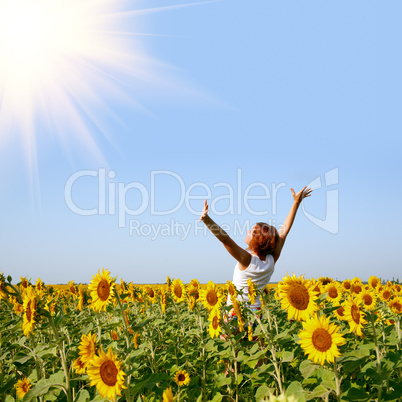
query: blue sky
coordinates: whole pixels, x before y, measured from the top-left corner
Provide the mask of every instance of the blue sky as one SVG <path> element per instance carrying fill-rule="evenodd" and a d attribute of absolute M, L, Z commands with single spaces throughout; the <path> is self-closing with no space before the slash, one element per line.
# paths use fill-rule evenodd
<path fill-rule="evenodd" d="M 88 105 L 92 118 L 81 109 L 80 114 L 93 142 L 83 142 L 84 136 L 61 103 L 43 104 L 53 122 L 47 125 L 38 105 L 42 100 L 34 99 L 35 134 L 30 137 L 19 127 L 3 128 L 1 145 L 0 202 L 2 213 L 0 270 L 14 277 L 42 278 L 46 283 L 89 282 L 98 269 L 108 268 L 113 276 L 137 283 L 163 283 L 167 276 L 189 280 L 224 282 L 231 279 L 235 262 L 213 235 L 203 233 L 192 210 L 202 211 L 202 200 L 190 200 L 189 195 L 204 195 L 208 187 L 211 191 L 210 203 L 233 190 L 234 211 L 230 211 L 229 198 L 218 200 L 212 218 L 227 226 L 235 241 L 243 245 L 244 234 L 234 228 L 260 220 L 282 224 L 292 204 L 291 187 L 298 190 L 320 177 L 322 186 L 304 201 L 305 212 L 300 209 L 271 281 L 278 281 L 287 273 L 305 274 L 307 278 L 325 276 L 342 279 L 375 275 L 385 279 L 400 278 L 402 256 L 399 244 L 402 219 L 398 209 L 401 197 L 401 95 L 402 91 L 400 46 L 402 5 L 397 1 L 303 1 L 227 0 L 161 10 L 162 6 L 187 5 L 191 1 L 155 1 L 119 2 L 120 11 L 156 8 L 156 12 L 128 15 L 118 20 L 119 30 L 147 35 L 122 35 L 129 57 L 140 50 L 147 58 L 138 61 L 142 75 L 134 74 L 136 59 L 120 59 L 134 64 L 114 66 L 114 58 L 96 67 L 107 72 L 120 91 L 111 90 L 106 79 L 88 79 L 97 98 L 77 96 L 74 103 Z M 70 196 L 80 209 L 98 209 L 94 215 L 84 216 L 73 212 L 66 202 L 66 183 L 76 172 L 89 171 L 74 182 Z M 264 195 L 264 188 L 258 183 L 264 183 L 270 191 L 270 199 L 249 201 L 249 211 L 244 207 L 245 188 L 255 183 L 250 195 Z M 99 213 L 99 178 L 103 171 L 106 175 L 105 214 Z M 112 188 L 116 188 L 116 214 L 108 212 Z M 333 185 L 325 187 L 325 174 L 330 171 L 338 177 Z M 151 198 L 158 212 L 181 208 L 169 214 L 157 215 L 151 211 Z M 122 207 L 133 210 L 145 209 L 137 216 L 123 214 Z M 326 211 L 330 189 L 335 201 Z M 119 198 L 119 187 L 126 190 L 125 199 Z M 147 233 L 154 228 L 161 230 L 157 236 Z M 125 227 L 119 227 L 119 212 L 123 218 Z M 178 227 L 188 228 L 184 239 Z M 4 111 L 7 99 L 3 96 L 0 105 Z M 266 210 L 270 211 L 262 217 L 254 213 Z M 108 114 L 98 105 L 107 104 Z M 312 222 L 311 215 L 324 222 Z M 273 198 L 272 188 L 279 188 Z"/>

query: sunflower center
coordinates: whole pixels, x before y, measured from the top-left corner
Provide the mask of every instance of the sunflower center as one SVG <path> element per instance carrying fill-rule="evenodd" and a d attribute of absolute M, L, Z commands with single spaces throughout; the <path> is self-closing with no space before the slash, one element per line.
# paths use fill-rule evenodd
<path fill-rule="evenodd" d="M 181 382 L 185 381 L 185 375 L 181 373 L 178 375 L 178 381 Z"/>
<path fill-rule="evenodd" d="M 366 306 L 370 306 L 372 304 L 373 300 L 371 296 L 372 295 L 366 295 L 363 297 L 364 303 Z"/>
<path fill-rule="evenodd" d="M 357 294 L 358 294 L 362 291 L 362 287 L 359 285 L 354 285 L 353 288 L 353 292 Z"/>
<path fill-rule="evenodd" d="M 305 310 L 307 307 L 309 303 L 310 297 L 306 287 L 301 284 L 293 284 L 288 292 L 288 298 L 291 305 L 295 308 L 299 310 Z"/>
<path fill-rule="evenodd" d="M 21 387 L 23 392 L 26 393 L 27 393 L 30 387 L 30 384 L 28 382 L 24 382 L 22 385 L 22 387 Z"/>
<path fill-rule="evenodd" d="M 338 294 L 338 293 L 337 289 L 333 287 L 334 288 L 330 288 L 328 292 L 329 297 L 332 298 L 337 298 Z"/>
<path fill-rule="evenodd" d="M 208 291 L 206 299 L 209 305 L 215 305 L 217 302 L 217 296 L 215 292 L 213 291 Z"/>
<path fill-rule="evenodd" d="M 107 360 L 101 365 L 100 370 L 100 375 L 104 383 L 109 386 L 114 386 L 117 382 L 117 377 L 118 371 L 113 361 L 109 360 Z"/>
<path fill-rule="evenodd" d="M 339 316 L 343 317 L 344 315 L 344 307 L 341 307 L 336 310 L 336 311 Z"/>
<path fill-rule="evenodd" d="M 355 305 L 353 305 L 351 309 L 351 314 L 353 321 L 357 324 L 359 324 L 360 320 L 360 313 L 359 308 Z"/>
<path fill-rule="evenodd" d="M 155 294 L 153 289 L 149 289 L 148 292 L 148 296 L 152 298 L 154 298 Z"/>
<path fill-rule="evenodd" d="M 212 325 L 215 331 L 217 329 L 219 325 L 219 321 L 217 316 L 214 316 L 212 321 Z"/>
<path fill-rule="evenodd" d="M 97 293 L 99 297 L 102 301 L 106 301 L 108 298 L 110 294 L 110 287 L 108 282 L 104 279 L 100 281 L 97 288 Z"/>
<path fill-rule="evenodd" d="M 328 331 L 322 328 L 318 328 L 313 332 L 312 337 L 312 342 L 314 346 L 318 351 L 323 352 L 329 350 L 332 344 L 332 338 Z"/>
<path fill-rule="evenodd" d="M 181 298 L 182 296 L 182 289 L 180 285 L 176 286 L 175 285 L 174 292 L 177 298 Z"/>
<path fill-rule="evenodd" d="M 30 323 L 32 317 L 31 306 L 32 301 L 31 300 L 27 303 L 26 312 L 27 319 Z"/>
<path fill-rule="evenodd" d="M 351 284 L 349 282 L 345 282 L 343 285 L 346 290 L 349 290 L 351 288 Z"/>
<path fill-rule="evenodd" d="M 383 297 L 386 301 L 387 300 L 390 298 L 391 294 L 391 293 L 387 290 L 383 292 Z"/>

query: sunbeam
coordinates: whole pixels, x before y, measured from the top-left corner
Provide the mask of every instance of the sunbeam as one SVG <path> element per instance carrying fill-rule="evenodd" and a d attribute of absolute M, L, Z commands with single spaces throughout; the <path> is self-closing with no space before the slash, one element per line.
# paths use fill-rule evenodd
<path fill-rule="evenodd" d="M 139 33 L 137 27 L 130 23 L 127 30 L 127 17 L 201 4 L 195 3 L 140 10 L 127 9 L 127 1 L 119 0 L 0 0 L 0 148 L 4 149 L 10 139 L 19 139 L 26 154 L 26 163 L 35 172 L 38 127 L 61 142 L 67 151 L 69 144 L 84 149 L 95 158 L 102 160 L 102 153 L 96 140 L 96 134 L 102 133 L 113 144 L 113 139 L 107 127 L 106 116 L 122 124 L 118 114 L 110 105 L 110 98 L 116 104 L 123 103 L 133 108 L 141 109 L 135 88 L 144 87 L 144 82 L 155 83 L 163 82 L 164 78 L 158 75 L 158 66 L 163 65 L 148 55 L 144 45 L 139 39 L 142 35 L 154 35 L 147 33 Z M 142 85 L 127 85 L 137 80 Z"/>

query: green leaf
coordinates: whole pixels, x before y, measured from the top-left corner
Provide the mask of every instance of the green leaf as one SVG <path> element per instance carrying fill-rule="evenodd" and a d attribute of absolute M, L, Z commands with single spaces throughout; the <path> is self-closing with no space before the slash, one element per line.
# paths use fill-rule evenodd
<path fill-rule="evenodd" d="M 166 374 L 162 373 L 156 373 L 154 374 L 148 375 L 145 379 L 139 382 L 137 382 L 135 386 L 131 388 L 130 392 L 131 392 L 134 397 L 142 388 L 152 388 L 156 384 L 165 380 L 170 380 L 170 376 Z"/>
<path fill-rule="evenodd" d="M 313 361 L 307 360 L 305 360 L 300 364 L 299 369 L 301 373 L 305 379 L 309 378 L 320 366 L 317 365 L 312 362 Z"/>
<path fill-rule="evenodd" d="M 221 373 L 223 374 L 218 375 L 215 381 L 215 384 L 217 388 L 220 388 L 231 383 L 231 379 L 230 377 L 226 377 L 224 373 Z"/>
<path fill-rule="evenodd" d="M 241 374 L 240 373 L 237 377 L 237 384 L 240 385 L 240 384 L 243 380 L 243 375 Z"/>
<path fill-rule="evenodd" d="M 344 362 L 342 367 L 344 372 L 347 373 L 353 372 L 360 366 L 366 362 L 367 358 L 365 357 L 360 359 L 355 360 L 347 361 Z"/>
<path fill-rule="evenodd" d="M 7 395 L 4 401 L 5 402 L 15 402 L 15 400 L 12 396 L 8 395 Z"/>
<path fill-rule="evenodd" d="M 326 398 L 330 392 L 330 391 L 326 389 L 323 385 L 319 385 L 310 393 L 309 393 L 306 399 L 307 401 L 309 400 L 321 398 L 322 399 Z"/>
<path fill-rule="evenodd" d="M 322 381 L 322 385 L 329 389 L 334 390 L 336 391 L 336 387 L 335 376 L 334 372 L 323 368 L 324 369 L 320 370 L 320 374 Z"/>
<path fill-rule="evenodd" d="M 351 387 L 346 394 L 341 395 L 341 399 L 343 400 L 354 401 L 369 401 L 371 397 L 370 396 L 367 392 L 360 388 L 355 387 Z"/>
<path fill-rule="evenodd" d="M 80 391 L 75 402 L 88 402 L 90 399 L 90 395 L 88 391 L 84 389 Z"/>
<path fill-rule="evenodd" d="M 32 358 L 32 355 L 27 355 L 24 353 L 19 353 L 15 355 L 14 359 L 14 363 L 23 364 L 27 362 L 28 360 Z"/>
<path fill-rule="evenodd" d="M 32 398 L 44 395 L 48 392 L 51 387 L 56 387 L 65 386 L 64 381 L 64 371 L 59 371 L 52 375 L 47 379 L 42 379 L 31 389 L 24 395 L 23 402 L 31 401 Z"/>
<path fill-rule="evenodd" d="M 294 381 L 287 387 L 286 392 L 286 396 L 288 397 L 292 396 L 299 402 L 304 402 L 306 401 L 305 396 L 305 392 L 300 382 Z"/>
<path fill-rule="evenodd" d="M 212 402 L 221 402 L 223 398 L 222 394 L 219 392 L 217 393 L 216 393 L 211 401 Z"/>
<path fill-rule="evenodd" d="M 294 358 L 294 352 L 292 351 L 284 351 L 282 352 L 278 352 L 277 355 L 281 360 L 283 362 L 291 362 Z"/>
<path fill-rule="evenodd" d="M 366 356 L 370 356 L 370 355 L 373 349 L 374 351 L 375 345 L 372 343 L 368 344 L 360 345 L 358 349 L 344 353 L 342 357 L 342 359 L 339 359 L 340 361 L 351 360 L 359 359 Z"/>
<path fill-rule="evenodd" d="M 270 396 L 271 394 L 271 390 L 267 385 L 263 384 L 257 390 L 255 394 L 255 397 L 256 401 L 265 400 L 265 398 Z"/>
<path fill-rule="evenodd" d="M 134 326 L 132 326 L 132 330 L 135 331 L 136 331 L 144 327 L 145 325 L 154 320 L 154 318 L 151 318 L 146 320 L 141 323 Z"/>

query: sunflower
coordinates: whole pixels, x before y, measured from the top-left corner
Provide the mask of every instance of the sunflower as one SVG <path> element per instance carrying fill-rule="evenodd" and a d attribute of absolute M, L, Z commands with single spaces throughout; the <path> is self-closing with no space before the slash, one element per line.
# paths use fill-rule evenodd
<path fill-rule="evenodd" d="M 235 286 L 232 282 L 228 280 L 226 285 L 227 291 L 229 295 L 231 301 L 233 302 L 233 300 L 237 298 L 237 291 Z"/>
<path fill-rule="evenodd" d="M 133 337 L 133 341 L 134 349 L 138 349 L 139 344 L 138 346 L 138 344 L 139 332 L 135 332 L 134 336 Z"/>
<path fill-rule="evenodd" d="M 322 285 L 325 286 L 333 282 L 334 281 L 333 278 L 325 277 L 322 277 L 318 278 L 318 281 L 321 282 Z"/>
<path fill-rule="evenodd" d="M 358 302 L 353 298 L 349 297 L 344 306 L 345 310 L 344 315 L 350 326 L 350 330 L 358 336 L 362 336 L 362 327 L 368 322 L 364 318 L 364 314 L 359 306 Z"/>
<path fill-rule="evenodd" d="M 162 402 L 173 402 L 174 400 L 174 398 L 171 387 L 169 387 L 163 392 L 163 396 Z"/>
<path fill-rule="evenodd" d="M 201 289 L 200 294 L 200 300 L 204 306 L 209 312 L 213 310 L 211 309 L 217 308 L 223 303 L 224 297 L 219 289 L 216 284 L 215 284 L 211 281 L 209 281 L 207 285 L 206 289 Z"/>
<path fill-rule="evenodd" d="M 188 373 L 184 370 L 179 370 L 175 373 L 174 380 L 178 386 L 187 385 L 188 385 L 190 381 L 190 377 Z"/>
<path fill-rule="evenodd" d="M 107 306 L 114 298 L 114 294 L 115 284 L 114 280 L 110 276 L 110 272 L 103 268 L 101 274 L 98 272 L 96 276 L 94 275 L 88 287 L 88 290 L 92 299 L 91 308 L 95 311 L 105 311 Z"/>
<path fill-rule="evenodd" d="M 167 290 L 163 290 L 161 293 L 161 299 L 160 297 L 162 313 L 164 314 L 167 306 L 167 295 L 168 291 Z"/>
<path fill-rule="evenodd" d="M 148 299 L 152 304 L 156 303 L 157 299 L 157 294 L 152 286 L 147 285 L 146 287 L 145 285 L 145 292 Z"/>
<path fill-rule="evenodd" d="M 249 300 L 252 305 L 256 303 L 255 302 L 257 296 L 256 291 L 256 287 L 254 283 L 252 282 L 251 278 L 248 278 L 247 283 L 248 292 L 248 296 Z"/>
<path fill-rule="evenodd" d="M 208 318 L 211 322 L 209 326 L 209 333 L 212 339 L 215 337 L 218 337 L 221 332 L 220 322 L 220 318 L 219 313 L 217 309 L 213 309 Z"/>
<path fill-rule="evenodd" d="M 345 308 L 342 306 L 340 306 L 340 307 L 333 311 L 333 312 L 338 319 L 341 320 L 346 320 L 345 313 Z"/>
<path fill-rule="evenodd" d="M 368 290 L 363 290 L 357 297 L 358 300 L 362 303 L 366 310 L 373 310 L 376 306 L 376 298 L 372 291 Z"/>
<path fill-rule="evenodd" d="M 385 287 L 380 291 L 379 295 L 379 299 L 380 297 L 383 301 L 387 301 L 390 300 L 392 295 L 393 295 L 391 288 Z"/>
<path fill-rule="evenodd" d="M 240 308 L 240 304 L 238 300 L 236 299 L 234 299 L 232 304 L 234 313 L 237 318 L 238 328 L 239 326 L 239 331 L 242 332 L 244 331 L 244 326 L 245 322 Z"/>
<path fill-rule="evenodd" d="M 75 296 L 77 295 L 78 291 L 77 292 L 77 287 L 74 282 L 75 281 L 71 281 L 69 282 L 68 283 L 68 287 L 71 293 Z"/>
<path fill-rule="evenodd" d="M 20 277 L 20 286 L 24 288 L 27 288 L 29 284 L 29 282 L 26 277 Z"/>
<path fill-rule="evenodd" d="M 309 319 L 305 322 L 303 322 L 303 329 L 299 334 L 300 340 L 299 342 L 306 356 L 308 353 L 308 358 L 316 363 L 320 363 L 323 366 L 326 360 L 330 363 L 334 362 L 334 358 L 341 356 L 337 346 L 345 344 L 345 340 L 342 334 L 338 332 L 339 327 L 334 324 L 330 324 L 329 319 L 323 315 L 319 318 L 315 316 Z"/>
<path fill-rule="evenodd" d="M 379 284 L 380 286 L 381 282 L 380 278 L 374 276 L 370 276 L 368 282 L 369 286 L 373 289 L 376 289 Z"/>
<path fill-rule="evenodd" d="M 44 293 L 44 289 L 43 285 L 44 285 L 41 279 L 42 278 L 38 278 L 36 284 L 36 291 L 38 295 L 42 295 L 40 294 Z"/>
<path fill-rule="evenodd" d="M 312 277 L 309 281 L 310 285 L 312 289 L 315 293 L 317 297 L 324 293 L 324 288 L 321 281 L 317 281 L 313 278 Z"/>
<path fill-rule="evenodd" d="M 88 335 L 83 334 L 81 338 L 81 341 L 79 347 L 78 347 L 81 360 L 86 366 L 89 366 L 94 357 L 96 353 L 96 335 L 89 332 Z"/>
<path fill-rule="evenodd" d="M 361 282 L 357 282 L 353 283 L 353 281 L 351 287 L 350 292 L 355 295 L 359 295 L 363 290 L 363 286 Z"/>
<path fill-rule="evenodd" d="M 31 387 L 31 382 L 29 379 L 25 378 L 22 379 L 17 381 L 17 383 L 15 386 L 17 398 L 22 399 L 29 390 Z"/>
<path fill-rule="evenodd" d="M 342 286 L 344 290 L 349 292 L 351 289 L 352 284 L 351 280 L 347 279 L 342 282 Z"/>
<path fill-rule="evenodd" d="M 96 387 L 100 395 L 104 398 L 108 398 L 114 402 L 116 399 L 116 395 L 121 396 L 121 390 L 126 388 L 124 384 L 124 376 L 126 375 L 121 369 L 121 362 L 117 360 L 115 355 L 113 353 L 111 348 L 109 348 L 107 354 L 100 347 L 99 355 L 95 355 L 90 366 L 87 371 L 91 381 L 89 385 Z"/>
<path fill-rule="evenodd" d="M 183 302 L 185 298 L 185 290 L 183 282 L 180 279 L 176 279 L 172 281 L 171 286 L 171 290 L 172 296 L 175 302 L 178 303 Z"/>
<path fill-rule="evenodd" d="M 188 301 L 189 309 L 192 310 L 195 306 L 199 298 L 199 292 L 200 286 L 199 282 L 195 279 L 194 279 L 189 283 L 187 291 L 188 297 Z"/>
<path fill-rule="evenodd" d="M 252 325 L 248 325 L 248 329 L 247 333 L 248 337 L 248 341 L 252 342 L 253 340 L 253 330 Z"/>
<path fill-rule="evenodd" d="M 33 287 L 29 286 L 26 291 L 24 296 L 23 303 L 23 307 L 24 311 L 22 328 L 25 336 L 26 336 L 33 331 L 34 326 L 36 322 L 37 300 L 36 301 L 37 296 L 35 291 Z"/>
<path fill-rule="evenodd" d="M 393 286 L 394 294 L 400 294 L 402 290 L 402 286 L 399 284 L 394 284 Z"/>
<path fill-rule="evenodd" d="M 325 286 L 325 291 L 327 294 L 327 300 L 331 301 L 334 305 L 340 304 L 339 303 L 341 298 L 343 293 L 342 294 L 342 289 L 339 283 L 337 282 L 332 282 Z"/>
<path fill-rule="evenodd" d="M 318 306 L 315 301 L 317 298 L 316 293 L 314 292 L 310 282 L 306 281 L 303 276 L 297 277 L 293 274 L 291 278 L 288 274 L 278 285 L 281 298 L 281 308 L 287 310 L 288 315 L 288 319 L 295 318 L 297 321 L 306 320 L 318 310 Z"/>
<path fill-rule="evenodd" d="M 82 311 L 84 304 L 85 296 L 85 292 L 84 288 L 82 284 L 80 284 L 78 288 L 78 299 L 77 310 Z"/>
<path fill-rule="evenodd" d="M 396 298 L 388 302 L 388 305 L 392 311 L 396 314 L 401 315 L 402 313 L 402 297 L 396 297 Z"/>
<path fill-rule="evenodd" d="M 86 365 L 82 360 L 80 356 L 75 360 L 74 359 L 73 366 L 73 370 L 78 374 L 85 374 L 86 372 Z"/>

